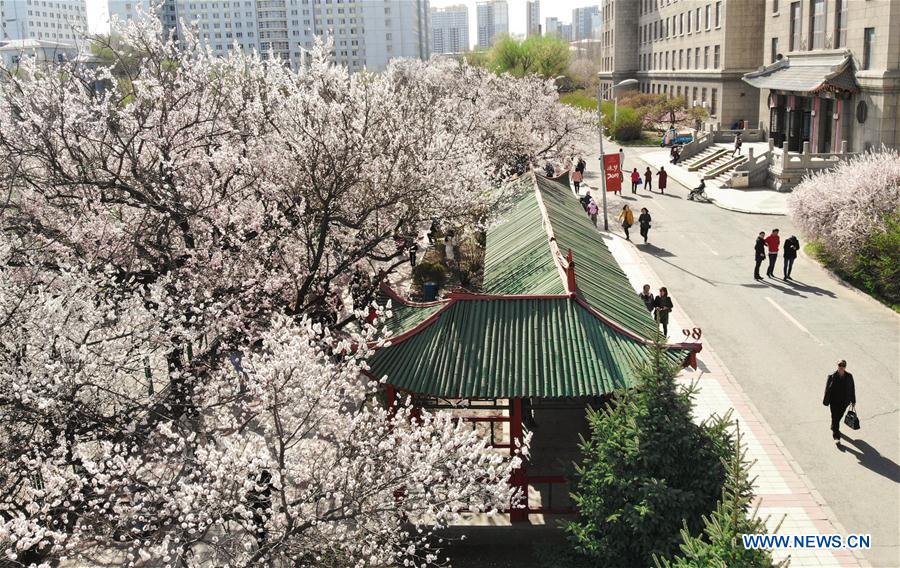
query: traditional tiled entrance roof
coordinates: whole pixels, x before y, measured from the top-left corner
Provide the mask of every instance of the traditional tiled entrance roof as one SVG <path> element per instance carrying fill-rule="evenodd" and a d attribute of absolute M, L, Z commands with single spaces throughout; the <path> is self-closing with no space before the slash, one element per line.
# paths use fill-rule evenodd
<path fill-rule="evenodd" d="M 849 50 L 834 50 L 794 54 L 761 69 L 744 75 L 743 80 L 756 88 L 790 92 L 813 93 L 828 91 L 838 91 L 857 92 L 858 87 L 853 70 L 852 59 Z"/>
<path fill-rule="evenodd" d="M 392 294 L 394 319 L 388 326 L 397 333 L 388 345 L 378 349 L 369 360 L 372 375 L 400 389 L 426 395 L 451 398 L 573 397 L 598 396 L 634 385 L 634 369 L 654 353 L 657 326 L 567 185 L 529 173 L 525 179 L 532 187 L 487 235 L 484 293 L 454 292 L 445 301 L 416 306 Z M 685 361 L 701 348 L 699 344 L 665 345 L 664 357 L 671 361 Z"/>

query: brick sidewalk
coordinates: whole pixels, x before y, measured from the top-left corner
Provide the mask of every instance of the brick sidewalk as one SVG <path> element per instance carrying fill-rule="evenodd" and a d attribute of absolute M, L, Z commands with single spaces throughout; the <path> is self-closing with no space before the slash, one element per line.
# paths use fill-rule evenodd
<path fill-rule="evenodd" d="M 708 337 L 702 337 L 703 349 L 698 358 L 698 370 L 687 369 L 677 380 L 686 385 L 697 380 L 698 391 L 695 396 L 696 419 L 700 421 L 714 413 L 722 415 L 732 408 L 733 417 L 740 425 L 749 461 L 756 461 L 750 472 L 751 477 L 756 476 L 755 491 L 759 505 L 759 517 L 768 518 L 767 525 L 772 529 L 783 519 L 778 535 L 807 534 L 847 534 L 821 496 L 811 485 L 807 477 L 753 405 L 733 376 L 717 356 Z M 635 246 L 617 235 L 604 233 L 603 237 L 610 250 L 630 280 L 636 292 L 649 283 L 655 294 L 663 284 Z M 803 566 L 869 566 L 861 557 L 848 550 L 816 550 L 799 548 L 772 552 L 777 559 L 790 558 L 792 567 Z M 697 325 L 680 309 L 676 292 L 673 296 L 674 309 L 670 317 L 669 334 L 670 341 L 683 341 L 682 329 L 693 329 Z"/>

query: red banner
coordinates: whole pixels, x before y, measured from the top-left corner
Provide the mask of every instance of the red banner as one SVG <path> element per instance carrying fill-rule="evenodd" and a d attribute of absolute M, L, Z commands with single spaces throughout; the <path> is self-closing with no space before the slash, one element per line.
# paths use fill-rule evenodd
<path fill-rule="evenodd" d="M 603 156 L 603 162 L 606 179 L 606 192 L 621 192 L 621 175 L 619 159 L 619 156 L 616 152 L 615 154 L 608 154 Z"/>

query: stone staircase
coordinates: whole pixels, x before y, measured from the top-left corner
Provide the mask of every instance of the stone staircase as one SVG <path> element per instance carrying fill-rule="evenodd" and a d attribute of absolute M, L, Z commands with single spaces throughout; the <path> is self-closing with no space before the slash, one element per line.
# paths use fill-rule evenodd
<path fill-rule="evenodd" d="M 730 181 L 733 169 L 738 165 L 747 161 L 747 157 L 743 155 L 734 157 L 732 149 L 714 146 L 707 149 L 687 161 L 684 166 L 690 171 L 696 172 L 705 180 L 709 180 L 720 186 L 725 186 Z"/>

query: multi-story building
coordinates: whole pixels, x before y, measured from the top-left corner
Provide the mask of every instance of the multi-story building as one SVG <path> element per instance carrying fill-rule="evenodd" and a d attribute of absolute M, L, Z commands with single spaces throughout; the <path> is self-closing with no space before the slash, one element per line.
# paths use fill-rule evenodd
<path fill-rule="evenodd" d="M 558 34 L 560 38 L 568 42 L 573 41 L 573 25 L 570 23 L 566 24 L 560 24 Z"/>
<path fill-rule="evenodd" d="M 594 21 L 593 18 L 601 12 L 598 6 L 588 6 L 590 7 L 575 8 L 572 12 L 572 41 L 592 38 L 592 33 Z"/>
<path fill-rule="evenodd" d="M 811 153 L 841 152 L 842 141 L 847 152 L 859 152 L 883 144 L 895 148 L 900 147 L 900 4 L 895 0 L 869 0 L 862 2 L 851 0 L 765 0 L 764 47 L 759 48 L 764 57 L 765 68 L 744 75 L 744 81 L 760 90 L 758 113 L 774 145 L 792 152 L 802 151 L 806 142 Z"/>
<path fill-rule="evenodd" d="M 430 54 L 430 35 L 427 0 L 347 0 L 339 3 L 323 0 L 220 0 L 212 1 L 164 0 L 160 15 L 166 28 L 176 30 L 176 36 L 183 37 L 183 26 L 191 26 L 203 42 L 219 55 L 224 55 L 235 49 L 260 52 L 265 57 L 276 57 L 296 67 L 302 64 L 316 37 L 331 37 L 333 41 L 332 55 L 335 61 L 348 67 L 351 71 L 384 69 L 392 57 L 428 58 Z M 110 12 L 127 17 L 135 17 L 130 3 L 123 0 L 110 0 Z"/>
<path fill-rule="evenodd" d="M 764 4 L 762 0 L 681 0 L 663 2 L 658 0 L 606 0 L 603 5 L 601 35 L 603 50 L 600 78 L 605 93 L 609 96 L 613 85 L 625 79 L 638 79 L 640 91 L 686 98 L 689 105 L 705 107 L 712 120 L 728 127 L 739 122 L 754 123 L 758 114 L 759 91 L 741 80 L 745 74 L 758 68 L 761 62 Z"/>
<path fill-rule="evenodd" d="M 526 3 L 526 37 L 537 36 L 541 36 L 540 15 L 540 0 L 528 0 Z"/>
<path fill-rule="evenodd" d="M 479 48 L 485 49 L 492 46 L 497 35 L 509 34 L 508 15 L 508 4 L 506 0 L 485 0 L 476 3 L 477 17 L 477 44 Z"/>
<path fill-rule="evenodd" d="M 544 35 L 550 36 L 555 35 L 559 36 L 559 30 L 561 23 L 559 19 L 555 17 L 547 17 L 545 20 Z"/>
<path fill-rule="evenodd" d="M 430 16 L 431 24 L 431 53 L 457 53 L 469 50 L 469 31 L 468 8 L 463 4 L 439 8 L 431 8 Z"/>
<path fill-rule="evenodd" d="M 0 63 L 7 69 L 13 69 L 24 58 L 33 58 L 37 61 L 54 63 L 77 59 L 79 54 L 77 45 L 70 42 L 64 43 L 42 40 L 24 39 L 0 41 Z"/>
<path fill-rule="evenodd" d="M 41 40 L 72 45 L 82 43 L 81 39 L 87 32 L 86 0 L 5 0 L 0 3 L 0 41 L 21 40 Z"/>

